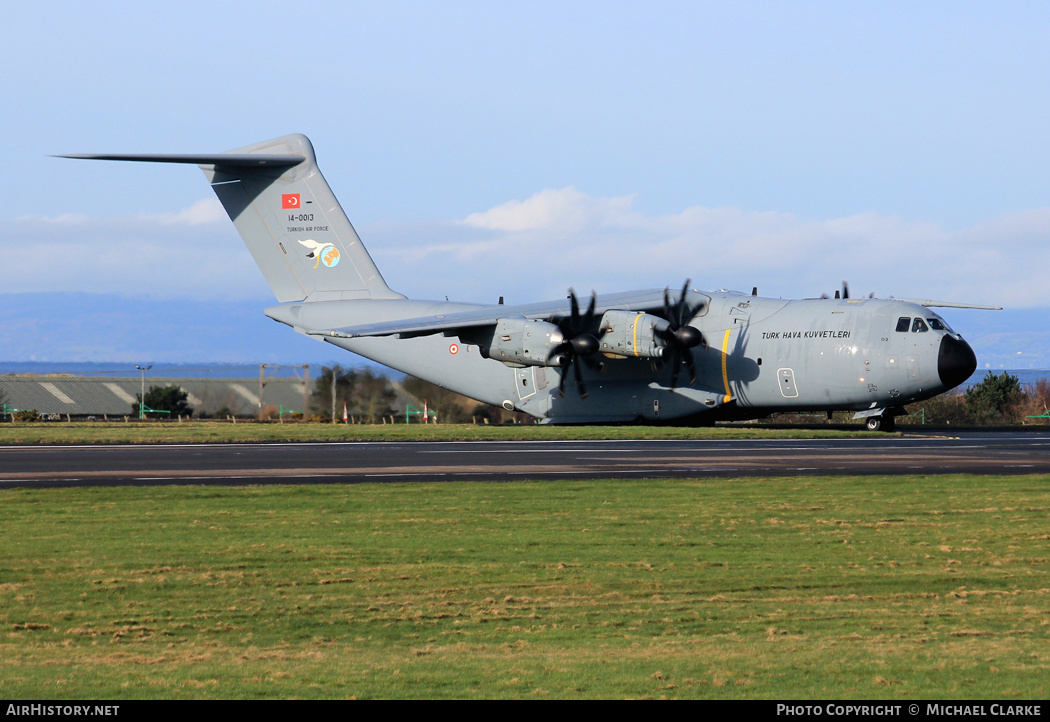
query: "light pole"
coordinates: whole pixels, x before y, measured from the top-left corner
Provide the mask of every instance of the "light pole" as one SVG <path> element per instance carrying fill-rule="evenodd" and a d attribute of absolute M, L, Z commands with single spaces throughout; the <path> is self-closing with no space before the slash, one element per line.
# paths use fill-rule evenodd
<path fill-rule="evenodd" d="M 139 418 L 141 421 L 144 417 L 144 378 L 145 372 L 152 368 L 152 365 L 144 367 L 137 364 L 135 368 L 141 372 L 141 391 L 139 403 Z"/>

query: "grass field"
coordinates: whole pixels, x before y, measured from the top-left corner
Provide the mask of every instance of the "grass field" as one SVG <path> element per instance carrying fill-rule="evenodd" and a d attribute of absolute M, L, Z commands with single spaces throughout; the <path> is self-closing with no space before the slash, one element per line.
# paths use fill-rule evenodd
<path fill-rule="evenodd" d="M 0 444 L 182 443 L 296 441 L 384 441 L 553 440 L 611 439 L 826 438 L 851 437 L 873 434 L 859 429 L 766 428 L 746 425 L 699 428 L 693 427 L 617 426 L 577 426 L 438 424 L 355 425 L 308 423 L 236 423 L 196 421 L 184 423 L 57 422 L 0 424 Z"/>
<path fill-rule="evenodd" d="M 0 558 L 0 696 L 4 698 L 475 698 L 1046 698 L 1050 693 L 1050 477 L 922 477 L 413 484 L 407 485 L 105 488 L 2 491 Z"/>

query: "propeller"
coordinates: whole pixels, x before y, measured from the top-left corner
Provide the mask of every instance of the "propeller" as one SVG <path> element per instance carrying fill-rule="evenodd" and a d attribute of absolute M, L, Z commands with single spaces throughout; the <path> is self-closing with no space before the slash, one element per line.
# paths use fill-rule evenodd
<path fill-rule="evenodd" d="M 837 290 L 835 292 L 834 299 L 847 300 L 850 298 L 848 283 L 844 280 L 842 283 L 842 288 L 841 292 Z M 828 299 L 829 297 L 826 293 L 821 295 L 820 299 Z M 868 298 L 875 298 L 874 292 L 871 292 L 868 296 Z"/>
<path fill-rule="evenodd" d="M 669 325 L 657 332 L 658 337 L 664 341 L 666 354 L 661 358 L 669 360 L 672 370 L 670 389 L 673 391 L 676 385 L 681 366 L 686 365 L 689 371 L 691 384 L 696 382 L 696 373 L 693 356 L 690 349 L 705 343 L 704 338 L 700 331 L 688 323 L 702 307 L 703 301 L 691 307 L 687 301 L 687 292 L 692 279 L 687 279 L 683 286 L 678 300 L 672 305 L 668 287 L 664 292 L 664 316 Z"/>
<path fill-rule="evenodd" d="M 570 287 L 569 291 L 570 305 L 570 316 L 561 319 L 557 324 L 562 336 L 562 342 L 555 346 L 547 357 L 562 369 L 558 390 L 563 395 L 569 367 L 572 367 L 577 388 L 581 398 L 586 398 L 587 394 L 579 364 L 581 360 L 590 365 L 589 357 L 598 351 L 600 346 L 599 339 L 591 331 L 596 325 L 595 313 L 596 303 L 596 294 L 592 293 L 589 305 L 585 313 L 581 314 L 578 301 L 574 291 Z"/>

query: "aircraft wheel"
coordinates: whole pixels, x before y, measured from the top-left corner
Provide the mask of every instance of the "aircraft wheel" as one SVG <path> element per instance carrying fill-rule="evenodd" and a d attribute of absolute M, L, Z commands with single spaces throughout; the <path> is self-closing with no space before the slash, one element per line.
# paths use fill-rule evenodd
<path fill-rule="evenodd" d="M 893 416 L 871 416 L 866 419 L 865 424 L 865 428 L 870 431 L 876 431 L 891 432 L 895 430 L 895 422 Z"/>

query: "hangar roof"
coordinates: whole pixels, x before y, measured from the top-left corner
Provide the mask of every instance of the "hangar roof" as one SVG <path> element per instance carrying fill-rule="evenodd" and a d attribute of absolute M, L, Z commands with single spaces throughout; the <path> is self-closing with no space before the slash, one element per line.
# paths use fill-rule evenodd
<path fill-rule="evenodd" d="M 142 378 L 99 378 L 58 375 L 0 375 L 0 393 L 9 406 L 19 409 L 34 409 L 43 415 L 98 416 L 130 416 L 142 385 Z M 146 379 L 146 387 L 176 385 L 188 392 L 188 403 L 197 413 L 204 412 L 212 414 L 225 406 L 238 415 L 253 415 L 260 406 L 259 378 L 173 378 L 151 377 Z M 303 380 L 295 378 L 267 378 L 262 393 L 262 406 L 273 404 L 297 411 L 302 411 L 304 400 Z"/>

